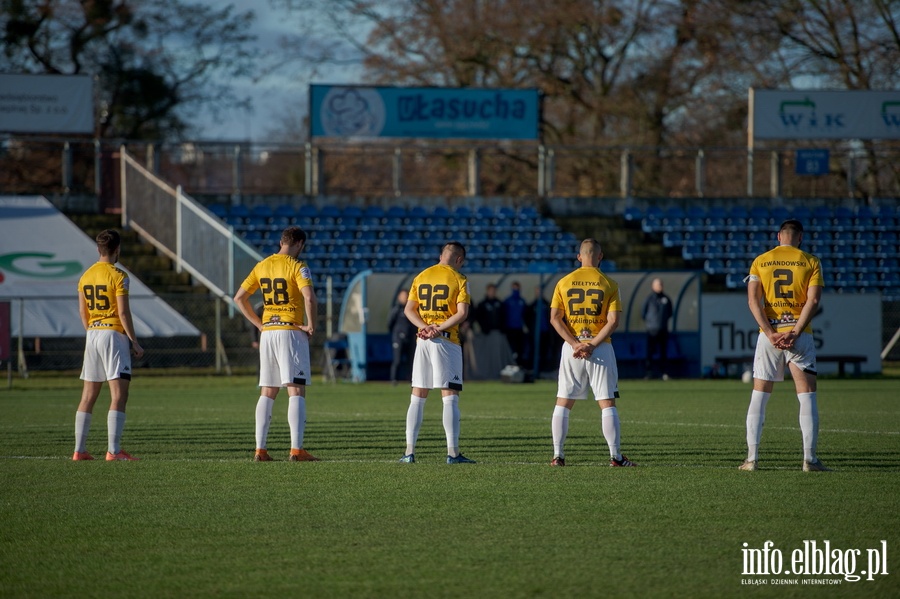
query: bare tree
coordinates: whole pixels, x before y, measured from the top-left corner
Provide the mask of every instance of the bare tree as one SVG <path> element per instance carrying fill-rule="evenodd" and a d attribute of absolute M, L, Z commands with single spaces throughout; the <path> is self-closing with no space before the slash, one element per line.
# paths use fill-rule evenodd
<path fill-rule="evenodd" d="M 29 73 L 88 74 L 96 77 L 100 108 L 97 135 L 139 139 L 165 139 L 191 131 L 191 117 L 199 110 L 217 111 L 228 106 L 246 105 L 248 99 L 235 97 L 228 80 L 251 75 L 260 54 L 250 46 L 255 38 L 246 32 L 254 17 L 252 12 L 237 14 L 231 5 L 218 9 L 181 0 L 112 0 L 85 2 L 70 0 L 0 0 L 0 26 L 4 44 L 0 60 L 0 70 Z"/>

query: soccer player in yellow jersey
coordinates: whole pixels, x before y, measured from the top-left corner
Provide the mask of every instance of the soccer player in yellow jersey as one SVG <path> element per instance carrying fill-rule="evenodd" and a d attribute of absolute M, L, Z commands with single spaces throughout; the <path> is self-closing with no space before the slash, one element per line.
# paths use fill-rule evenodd
<path fill-rule="evenodd" d="M 587 399 L 589 387 L 602 410 L 602 431 L 610 450 L 610 466 L 623 467 L 637 466 L 620 452 L 620 426 L 616 403 L 619 396 L 617 363 L 610 337 L 618 326 L 621 307 L 617 283 L 602 273 L 599 268 L 602 255 L 600 243 L 594 239 L 585 239 L 580 245 L 578 258 L 582 266 L 561 279 L 556 285 L 550 309 L 550 322 L 565 342 L 561 354 L 556 405 L 551 420 L 554 455 L 551 466 L 565 466 L 564 444 L 568 431 L 569 415 L 577 400 Z"/>
<path fill-rule="evenodd" d="M 782 223 L 777 234 L 779 246 L 755 258 L 747 278 L 749 308 L 759 327 L 753 370 L 753 390 L 746 420 L 748 457 L 740 466 L 740 470 L 753 471 L 757 469 L 759 448 L 767 403 L 776 381 L 783 381 L 785 364 L 789 366 L 799 402 L 799 419 L 803 442 L 803 471 L 829 471 L 816 456 L 818 427 L 816 351 L 810 323 L 819 303 L 823 286 L 823 279 L 819 259 L 799 249 L 803 236 L 803 224 L 791 218 Z"/>
<path fill-rule="evenodd" d="M 309 269 L 306 263 L 298 259 L 305 246 L 307 235 L 301 228 L 294 226 L 285 229 L 281 235 L 279 252 L 259 262 L 244 281 L 234 297 L 235 302 L 247 320 L 261 332 L 259 341 L 261 394 L 256 406 L 256 444 L 255 461 L 273 461 L 267 450 L 267 438 L 275 399 L 281 387 L 287 387 L 289 396 L 288 417 L 291 440 L 290 461 L 319 461 L 302 447 L 306 420 L 305 392 L 311 377 L 309 338 L 313 335 L 317 316 L 317 304 Z M 251 307 L 250 298 L 258 289 L 262 291 L 264 307 L 262 317 Z"/>
<path fill-rule="evenodd" d="M 81 399 L 76 413 L 75 428 L 75 449 L 73 461 L 94 460 L 85 447 L 92 419 L 92 411 L 104 381 L 108 382 L 111 400 L 108 416 L 108 444 L 106 461 L 129 461 L 138 460 L 121 449 L 120 442 L 126 419 L 126 408 L 132 371 L 131 351 L 139 358 L 145 353 L 135 336 L 129 300 L 129 275 L 115 266 L 121 251 L 121 237 L 116 230 L 104 230 L 96 238 L 99 260 L 84 272 L 78 283 L 79 312 L 86 334 L 83 368 L 80 378 L 84 381 Z"/>
<path fill-rule="evenodd" d="M 459 327 L 467 318 L 471 301 L 466 277 L 458 271 L 465 259 L 465 249 L 459 242 L 451 241 L 443 246 L 438 264 L 427 268 L 414 278 L 404 312 L 409 321 L 418 328 L 416 348 L 413 361 L 411 399 L 407 414 L 406 433 L 407 451 L 399 461 L 403 463 L 415 463 L 414 452 L 423 417 L 425 402 L 430 389 L 441 388 L 443 404 L 443 423 L 446 435 L 448 453 L 447 464 L 476 463 L 459 452 L 459 412 L 458 403 L 463 381 L 463 361 Z"/>

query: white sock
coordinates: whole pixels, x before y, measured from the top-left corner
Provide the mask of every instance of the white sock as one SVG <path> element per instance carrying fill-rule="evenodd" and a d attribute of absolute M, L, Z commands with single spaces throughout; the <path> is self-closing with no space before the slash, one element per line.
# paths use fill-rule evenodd
<path fill-rule="evenodd" d="M 564 458 L 564 446 L 567 435 L 569 423 L 570 409 L 564 406 L 556 405 L 553 412 L 551 422 L 551 427 L 553 443 L 554 457 Z"/>
<path fill-rule="evenodd" d="M 748 453 L 747 460 L 754 461 L 758 461 L 758 453 L 765 416 L 766 405 L 771 394 L 769 393 L 754 390 L 751 394 L 751 399 L 747 415 L 746 426 Z"/>
<path fill-rule="evenodd" d="M 266 449 L 267 437 L 271 419 L 274 400 L 264 396 L 260 396 L 256 408 L 256 445 L 257 449 Z"/>
<path fill-rule="evenodd" d="M 90 429 L 92 417 L 91 413 L 79 411 L 76 411 L 75 426 L 75 452 L 86 452 L 86 442 Z"/>
<path fill-rule="evenodd" d="M 602 427 L 603 433 L 608 445 L 611 457 L 621 461 L 622 457 L 620 451 L 620 424 L 617 407 L 603 408 L 601 413 L 602 419 Z"/>
<path fill-rule="evenodd" d="M 442 419 L 447 441 L 448 455 L 455 457 L 459 454 L 460 414 L 458 405 L 459 395 L 451 395 L 442 397 L 443 405 L 443 410 Z"/>
<path fill-rule="evenodd" d="M 289 396 L 288 419 L 290 429 L 291 443 L 291 449 L 301 449 L 303 445 L 306 417 L 305 398 L 302 396 Z"/>
<path fill-rule="evenodd" d="M 817 406 L 817 395 L 815 391 L 810 393 L 802 393 L 797 395 L 800 404 L 799 415 L 799 420 L 803 442 L 804 461 L 815 462 L 817 458 L 816 456 L 817 440 L 819 424 L 819 418 Z"/>
<path fill-rule="evenodd" d="M 121 451 L 120 442 L 126 419 L 126 413 L 117 411 L 110 410 L 108 413 L 108 452 L 114 455 Z"/>
<path fill-rule="evenodd" d="M 410 405 L 408 409 L 406 427 L 406 440 L 407 444 L 406 455 L 414 453 L 416 442 L 422 423 L 426 398 L 422 398 L 412 395 L 410 401 Z"/>

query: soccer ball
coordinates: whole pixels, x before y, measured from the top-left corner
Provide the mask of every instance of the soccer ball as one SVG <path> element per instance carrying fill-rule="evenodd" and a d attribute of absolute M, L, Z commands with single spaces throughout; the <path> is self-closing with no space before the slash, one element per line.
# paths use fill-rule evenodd
<path fill-rule="evenodd" d="M 742 373 L 742 382 L 748 384 L 752 382 L 753 378 L 752 372 L 748 370 Z"/>

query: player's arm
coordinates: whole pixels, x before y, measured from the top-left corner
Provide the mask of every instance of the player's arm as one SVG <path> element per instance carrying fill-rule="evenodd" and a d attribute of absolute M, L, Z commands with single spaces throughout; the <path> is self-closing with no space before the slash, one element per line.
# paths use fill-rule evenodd
<path fill-rule="evenodd" d="M 235 304 L 247 320 L 260 331 L 262 331 L 262 321 L 260 317 L 252 308 L 250 302 L 250 298 L 252 294 L 242 287 L 240 287 L 234 297 Z"/>
<path fill-rule="evenodd" d="M 764 297 L 762 284 L 758 277 L 751 277 L 748 281 L 748 304 L 750 311 L 758 325 L 762 334 L 766 336 L 773 345 L 777 346 L 784 334 L 779 334 L 770 323 L 763 306 Z"/>
<path fill-rule="evenodd" d="M 617 329 L 619 322 L 620 311 L 611 311 L 607 313 L 607 322 L 587 344 L 590 346 L 589 350 L 591 351 L 597 347 L 612 335 L 615 330 Z"/>
<path fill-rule="evenodd" d="M 87 302 L 82 288 L 79 288 L 79 313 L 84 329 L 87 330 L 89 325 L 89 314 L 87 306 Z"/>
<path fill-rule="evenodd" d="M 551 307 L 550 314 L 550 320 L 551 324 L 563 340 L 572 347 L 577 349 L 577 347 L 581 342 L 575 338 L 565 320 L 566 315 L 565 311 L 559 308 Z"/>
<path fill-rule="evenodd" d="M 457 303 L 457 312 L 449 317 L 449 318 L 439 325 L 438 325 L 436 329 L 439 333 L 447 330 L 457 325 L 462 323 L 467 319 L 469 312 L 469 304 L 465 303 Z"/>
<path fill-rule="evenodd" d="M 298 328 L 304 331 L 310 336 L 314 335 L 315 325 L 317 321 L 317 300 L 312 285 L 307 285 L 301 289 L 301 294 L 304 299 L 306 319 L 306 324 Z"/>
<path fill-rule="evenodd" d="M 116 298 L 118 315 L 126 335 L 132 343 L 132 351 L 137 358 L 143 357 L 144 350 L 137 340 L 135 335 L 132 316 L 130 306 L 130 300 L 128 295 L 117 295 Z"/>
<path fill-rule="evenodd" d="M 810 323 L 817 310 L 821 298 L 822 290 L 821 286 L 816 285 L 808 287 L 807 292 L 807 300 L 802 309 L 800 314 L 791 330 L 787 332 L 783 338 L 783 343 L 788 347 L 792 347 L 795 341 Z"/>

